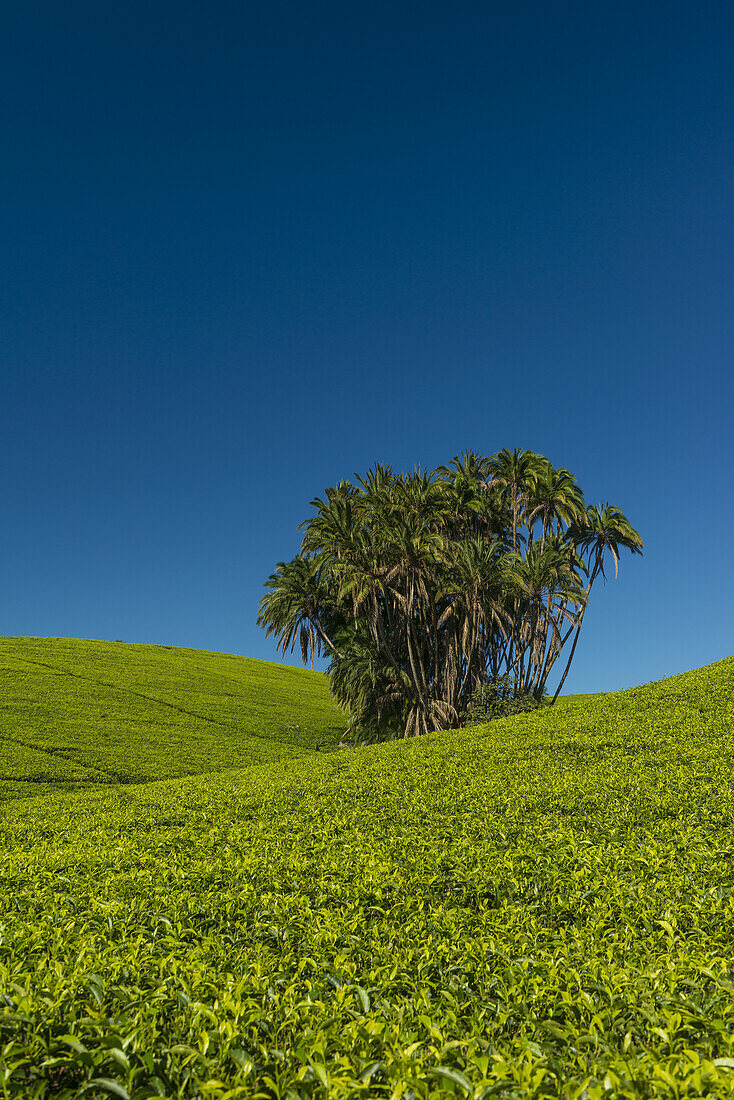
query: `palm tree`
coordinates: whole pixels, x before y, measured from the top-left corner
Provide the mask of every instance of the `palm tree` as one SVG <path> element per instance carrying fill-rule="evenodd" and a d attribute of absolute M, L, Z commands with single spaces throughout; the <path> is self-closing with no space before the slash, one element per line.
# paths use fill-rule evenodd
<path fill-rule="evenodd" d="M 362 740 L 371 740 L 388 731 L 396 736 L 404 732 L 407 715 L 407 704 L 410 697 L 410 687 L 404 674 L 396 671 L 381 649 L 374 645 L 371 638 L 360 631 L 348 631 L 343 640 L 339 638 L 339 659 L 333 661 L 329 668 L 330 687 L 335 700 L 350 713 L 350 722 L 346 732 L 347 736 L 359 733 Z"/>
<path fill-rule="evenodd" d="M 316 555 L 342 557 L 351 543 L 358 522 L 359 490 L 348 481 L 341 481 L 334 487 L 326 490 L 326 500 L 317 497 L 311 503 L 317 514 L 300 525 L 300 529 L 305 530 L 302 546 L 302 553 L 311 553 Z"/>
<path fill-rule="evenodd" d="M 313 669 L 315 655 L 320 655 L 324 645 L 334 652 L 335 648 L 324 627 L 323 608 L 328 604 L 326 589 L 315 559 L 305 555 L 300 555 L 289 562 L 280 562 L 266 584 L 271 591 L 260 602 L 257 623 L 266 629 L 266 638 L 274 633 L 279 636 L 277 649 L 285 655 L 287 648 L 292 653 L 297 641 L 300 642 L 303 664 L 307 663 L 308 656 Z"/>
<path fill-rule="evenodd" d="M 540 457 L 530 450 L 511 450 L 504 448 L 490 459 L 487 466 L 489 476 L 488 483 L 490 487 L 499 487 L 505 490 L 508 496 L 512 513 L 512 551 L 517 552 L 518 536 L 518 527 L 522 512 L 529 499 L 540 471 Z"/>
<path fill-rule="evenodd" d="M 507 638 L 510 617 L 505 605 L 505 587 L 501 564 L 502 547 L 498 539 L 491 542 L 474 536 L 452 545 L 444 595 L 447 604 L 438 621 L 439 628 L 446 627 L 444 666 L 445 697 L 457 710 L 464 710 L 469 698 L 486 677 L 491 657 L 489 650 L 492 638 L 498 633 Z"/>
<path fill-rule="evenodd" d="M 573 658 L 591 587 L 611 552 L 617 570 L 620 548 L 640 552 L 642 541 L 618 508 L 587 508 L 574 476 L 532 451 L 506 450 L 490 457 L 466 451 L 430 474 L 418 468 L 407 474 L 395 474 L 388 466 L 376 465 L 363 477 L 339 483 L 311 502 L 316 512 L 302 524 L 302 551 L 292 562 L 280 563 L 268 582 L 257 619 L 284 652 L 299 642 L 304 663 L 325 652 L 330 655 L 328 678 L 337 701 L 351 712 L 351 726 L 363 737 L 419 734 L 457 724 L 475 692 L 492 679 L 513 681 L 518 689 L 541 699 L 550 673 L 569 639 L 575 633 L 560 691 Z"/>
<path fill-rule="evenodd" d="M 555 468 L 546 460 L 539 467 L 539 472 L 531 494 L 527 519 L 528 526 L 532 534 L 532 527 L 537 517 L 542 519 L 541 549 L 545 544 L 548 534 L 554 531 L 554 522 L 558 531 L 562 525 L 567 528 L 573 523 L 578 523 L 585 513 L 585 501 L 574 476 L 565 468 Z"/>
<path fill-rule="evenodd" d="M 585 601 L 576 624 L 574 639 L 567 663 L 553 698 L 555 702 L 563 686 L 573 659 L 591 589 L 595 580 L 600 573 L 606 580 L 605 565 L 605 554 L 611 554 L 614 562 L 616 579 L 618 572 L 620 550 L 625 549 L 641 555 L 644 544 L 639 534 L 631 525 L 619 508 L 606 504 L 602 506 L 589 506 L 584 516 L 569 529 L 569 536 L 580 553 L 587 553 L 590 567 L 589 579 L 585 592 Z"/>

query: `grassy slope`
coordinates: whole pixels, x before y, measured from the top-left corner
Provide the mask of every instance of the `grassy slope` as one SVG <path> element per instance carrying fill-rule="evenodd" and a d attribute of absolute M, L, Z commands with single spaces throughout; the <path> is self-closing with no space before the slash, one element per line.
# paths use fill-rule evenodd
<path fill-rule="evenodd" d="M 643 688 L 415 741 L 290 758 L 287 769 L 265 765 L 156 783 L 17 801 L 6 808 L 0 846 L 0 875 L 6 887 L 0 944 L 0 993 L 5 993 L 6 1094 L 21 1097 L 48 1084 L 50 1095 L 74 1097 L 91 1078 L 110 1079 L 133 1096 L 429 1097 L 441 1094 L 510 1097 L 734 1096 L 734 658 Z"/>
<path fill-rule="evenodd" d="M 58 639 L 0 638 L 0 799 L 43 793 L 51 787 L 72 788 L 156 780 L 270 761 L 312 750 L 319 744 L 334 745 L 345 723 L 330 697 L 322 674 L 224 654 L 162 646 Z"/>

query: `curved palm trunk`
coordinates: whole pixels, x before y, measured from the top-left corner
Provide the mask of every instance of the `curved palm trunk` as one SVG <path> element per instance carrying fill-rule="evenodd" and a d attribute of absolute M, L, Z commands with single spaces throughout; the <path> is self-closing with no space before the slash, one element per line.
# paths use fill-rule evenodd
<path fill-rule="evenodd" d="M 576 628 L 576 632 L 568 661 L 551 703 L 552 706 L 557 699 L 570 669 L 577 644 L 583 620 L 588 603 L 585 603 L 581 610 Z M 597 557 L 585 594 L 587 599 L 595 579 L 598 574 L 600 566 L 600 559 Z"/>
<path fill-rule="evenodd" d="M 323 629 L 320 623 L 316 619 L 314 625 L 319 636 L 322 640 L 332 651 L 336 657 L 340 657 L 341 655 L 334 645 L 331 640 Z M 312 668 L 313 666 L 313 658 L 312 660 Z"/>
<path fill-rule="evenodd" d="M 576 628 L 576 632 L 568 661 L 562 676 L 552 700 L 551 705 L 555 703 L 562 688 L 570 668 L 573 658 L 580 633 L 581 625 L 583 617 L 583 611 Z"/>
<path fill-rule="evenodd" d="M 552 628 L 550 644 L 548 645 L 543 666 L 539 674 L 539 678 L 535 690 L 535 699 L 541 701 L 548 677 L 566 642 L 570 636 L 576 624 L 575 618 L 567 632 L 562 637 L 561 630 L 561 624 L 565 618 L 573 616 L 566 610 L 568 602 L 565 598 L 557 609 L 557 617 L 550 615 L 550 624 Z"/>

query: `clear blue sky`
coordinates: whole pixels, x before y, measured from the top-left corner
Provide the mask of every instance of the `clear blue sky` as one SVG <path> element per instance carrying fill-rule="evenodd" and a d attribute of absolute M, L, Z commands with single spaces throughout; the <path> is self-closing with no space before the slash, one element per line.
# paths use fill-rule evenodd
<path fill-rule="evenodd" d="M 589 501 L 621 506 L 646 541 L 645 557 L 623 560 L 620 578 L 594 593 L 568 690 L 617 689 L 714 661 L 734 651 L 732 454 L 734 315 L 734 8 L 729 4 L 592 4 L 249 2 L 46 3 L 6 5 L 0 24 L 2 123 L 2 405 L 4 557 L 0 633 L 107 638 L 202 647 L 273 659 L 276 650 L 254 624 L 262 584 L 277 561 L 293 556 L 310 500 L 328 485 L 379 460 L 400 468 L 439 465 L 461 450 L 530 447 L 574 471 Z"/>

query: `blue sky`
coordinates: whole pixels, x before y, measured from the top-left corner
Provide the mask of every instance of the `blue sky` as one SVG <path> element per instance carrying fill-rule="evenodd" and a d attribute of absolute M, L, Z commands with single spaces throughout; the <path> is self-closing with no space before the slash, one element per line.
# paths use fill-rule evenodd
<path fill-rule="evenodd" d="M 609 500 L 623 509 L 646 541 L 645 557 L 623 560 L 620 578 L 595 591 L 567 690 L 610 690 L 676 673 L 732 654 L 732 478 L 734 206 L 734 10 L 730 5 L 411 3 L 221 3 L 7 5 L 0 24 L 3 115 L 1 395 L 5 512 L 1 633 L 122 639 L 208 648 L 273 659 L 275 648 L 255 625 L 257 603 L 272 567 L 298 550 L 297 526 L 326 486 L 379 460 L 400 468 L 436 466 L 462 450 L 528 447 L 573 470 L 590 502 Z"/>

